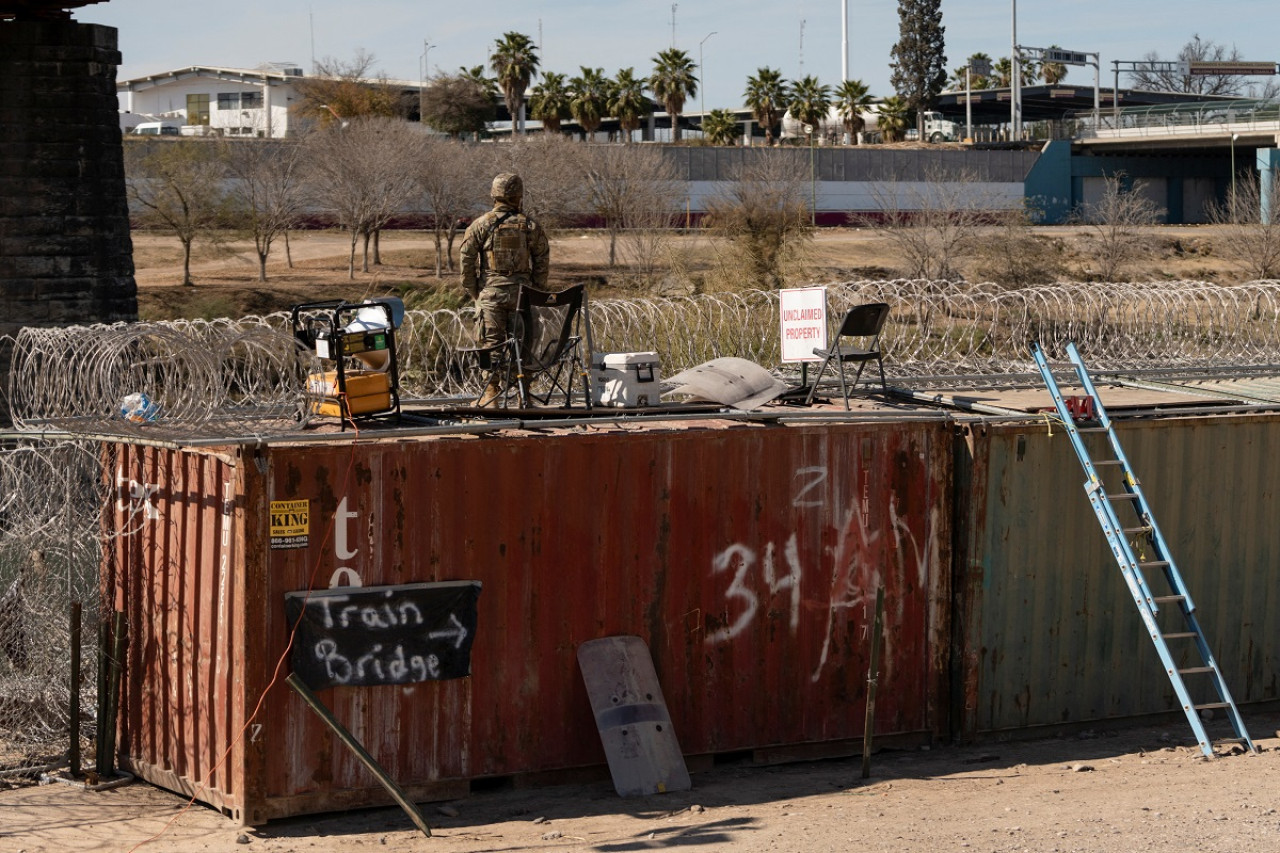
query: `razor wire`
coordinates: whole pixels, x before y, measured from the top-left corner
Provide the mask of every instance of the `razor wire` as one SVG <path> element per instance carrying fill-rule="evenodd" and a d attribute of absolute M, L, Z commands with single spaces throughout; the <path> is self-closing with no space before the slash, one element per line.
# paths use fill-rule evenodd
<path fill-rule="evenodd" d="M 290 333 L 254 318 L 238 320 L 184 321 L 22 329 L 14 339 L 9 378 L 10 415 L 18 430 L 57 430 L 78 433 L 130 434 L 158 422 L 168 434 L 198 435 L 288 431 L 304 426 L 308 415 L 306 378 L 314 369 L 315 355 L 299 347 Z"/>
<path fill-rule="evenodd" d="M 82 752 L 88 753 L 97 688 L 93 640 L 100 620 L 99 566 L 102 558 L 101 512 L 108 498 L 97 449 L 89 442 L 64 441 L 52 443 L 12 441 L 0 450 L 0 757 L 0 787 L 34 781 L 42 771 L 65 763 L 70 727 L 70 696 L 73 689 L 80 694 Z M 82 605 L 82 679 L 72 684 L 70 611 L 73 601 Z"/>
<path fill-rule="evenodd" d="M 1280 364 L 1280 282 L 1262 281 L 1237 286 L 1191 281 L 1136 283 L 1061 283 L 1014 290 L 991 284 L 913 280 L 845 282 L 827 285 L 829 313 L 838 318 L 850 307 L 867 302 L 887 302 L 892 310 L 881 340 L 889 373 L 904 377 L 992 375 L 1034 373 L 1028 346 L 1038 340 L 1050 354 L 1060 354 L 1073 340 L 1098 371 Z M 707 294 L 680 297 L 593 300 L 588 308 L 593 352 L 656 352 L 667 376 L 722 356 L 739 356 L 775 370 L 780 362 L 779 294 L 775 291 Z M 479 377 L 461 377 L 450 366 L 450 347 L 468 345 L 469 310 L 407 311 L 400 359 L 415 368 L 406 392 L 426 398 L 476 393 Z"/>
<path fill-rule="evenodd" d="M 1053 357 L 1073 340 L 1096 371 L 1280 364 L 1280 281 L 1260 281 L 1234 286 L 1192 281 L 1133 283 L 1061 283 L 1018 289 L 945 280 L 850 281 L 827 285 L 829 313 L 834 319 L 855 304 L 884 301 L 892 307 L 881 341 L 889 374 L 905 378 L 1034 373 L 1028 346 L 1038 340 Z M 214 437 L 287 433 L 305 426 L 312 410 L 307 379 L 321 368 L 319 360 L 293 337 L 288 312 L 237 319 L 23 329 L 15 340 L 10 377 L 10 406 L 15 425 L 23 430 Z M 736 356 L 788 374 L 799 368 L 780 364 L 779 293 L 751 291 L 648 298 L 591 300 L 588 311 L 590 348 L 595 352 L 655 352 L 666 376 L 723 356 Z M 449 402 L 478 394 L 486 376 L 457 352 L 476 343 L 474 309 L 408 310 L 395 338 L 402 399 Z M 151 408 L 122 414 L 122 402 L 136 394 L 144 394 Z"/>

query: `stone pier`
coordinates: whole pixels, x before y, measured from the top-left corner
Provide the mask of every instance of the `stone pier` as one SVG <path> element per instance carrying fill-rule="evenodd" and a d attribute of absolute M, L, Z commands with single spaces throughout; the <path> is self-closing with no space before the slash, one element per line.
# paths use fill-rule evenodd
<path fill-rule="evenodd" d="M 6 20 L 0 17 L 0 334 L 15 335 L 21 327 L 136 320 L 137 307 L 115 83 L 120 58 L 115 28 L 64 20 Z M 6 346 L 1 364 L 6 391 L 9 359 Z"/>

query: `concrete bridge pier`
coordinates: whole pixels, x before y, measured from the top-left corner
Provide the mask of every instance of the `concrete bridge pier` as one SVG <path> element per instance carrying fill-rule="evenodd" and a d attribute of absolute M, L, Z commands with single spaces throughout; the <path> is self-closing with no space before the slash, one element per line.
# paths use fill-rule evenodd
<path fill-rule="evenodd" d="M 0 334 L 13 335 L 22 327 L 136 320 L 137 306 L 115 82 L 120 59 L 115 28 L 64 20 L 0 20 Z M 8 390 L 9 351 L 0 352 L 0 392 Z"/>
<path fill-rule="evenodd" d="M 1261 222 L 1265 225 L 1272 225 L 1272 216 L 1280 199 L 1273 198 L 1280 172 L 1280 148 L 1265 148 L 1257 150 L 1257 165 L 1260 175 Z"/>

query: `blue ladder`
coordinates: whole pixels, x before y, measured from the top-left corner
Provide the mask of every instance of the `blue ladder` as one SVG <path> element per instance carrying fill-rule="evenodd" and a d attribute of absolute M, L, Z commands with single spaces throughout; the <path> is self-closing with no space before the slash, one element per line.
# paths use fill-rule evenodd
<path fill-rule="evenodd" d="M 1032 354 L 1087 478 L 1084 487 L 1089 500 L 1202 752 L 1208 757 L 1216 755 L 1201 716 L 1223 711 L 1229 720 L 1236 737 L 1219 739 L 1218 744 L 1239 744 L 1252 753 L 1258 752 L 1249 736 L 1196 617 L 1195 606 L 1105 410 L 1074 343 L 1067 344 L 1067 354 L 1092 407 L 1092 419 L 1078 423 L 1074 409 L 1088 411 L 1088 407 L 1069 405 L 1058 387 L 1040 344 L 1032 343 Z M 1170 642 L 1193 645 L 1199 656 L 1200 664 L 1180 667 L 1170 649 Z M 1092 460 L 1082 434 L 1105 435 L 1112 457 Z M 1157 617 L 1163 604 L 1173 605 L 1183 618 L 1178 630 L 1162 629 Z M 1147 569 L 1161 569 L 1170 593 L 1158 596 L 1151 591 L 1146 573 Z M 1099 474 L 1099 469 L 1118 471 L 1124 490 L 1108 492 Z M 1202 682 L 1207 681 L 1212 689 L 1213 701 L 1195 702 L 1187 685 L 1187 676 L 1195 677 L 1199 694 L 1209 695 Z M 1116 508 L 1129 506 L 1137 521 L 1127 528 L 1120 522 Z"/>

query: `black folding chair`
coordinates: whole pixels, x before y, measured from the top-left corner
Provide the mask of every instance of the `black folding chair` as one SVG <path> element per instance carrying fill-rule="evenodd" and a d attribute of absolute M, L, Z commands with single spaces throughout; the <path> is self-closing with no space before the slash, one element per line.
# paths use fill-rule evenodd
<path fill-rule="evenodd" d="M 826 349 L 814 348 L 813 353 L 823 358 L 822 364 L 808 394 L 805 404 L 812 404 L 820 381 L 829 364 L 834 361 L 838 364 L 841 391 L 846 410 L 850 410 L 849 391 L 856 387 L 867 362 L 875 359 L 879 369 L 882 391 L 887 391 L 879 342 L 881 332 L 889 314 L 889 305 L 885 303 L 869 303 L 851 307 L 845 315 L 837 332 L 834 345 Z M 858 369 L 852 384 L 846 384 L 844 364 L 857 361 Z M 844 338 L 864 339 L 864 344 L 841 344 Z"/>
<path fill-rule="evenodd" d="M 590 408 L 590 386 L 581 349 L 580 320 L 585 314 L 585 285 L 576 285 L 554 293 L 523 285 L 518 289 L 516 309 L 505 340 L 489 346 L 462 348 L 454 350 L 460 365 L 475 364 L 499 389 L 499 395 L 491 402 L 494 407 L 507 408 L 514 393 L 518 406 L 523 408 L 534 401 L 546 405 L 557 391 L 564 394 L 566 407 L 571 405 L 574 377 L 582 376 L 586 406 Z"/>
<path fill-rule="evenodd" d="M 533 401 L 546 405 L 557 392 L 563 393 L 565 407 L 572 405 L 573 384 L 576 378 L 581 377 L 586 408 L 591 408 L 590 383 L 582 351 L 581 324 L 586 316 L 586 287 L 580 284 L 553 293 L 529 287 L 521 287 L 518 297 L 517 312 L 520 329 L 520 343 L 518 355 L 522 393 Z"/>

